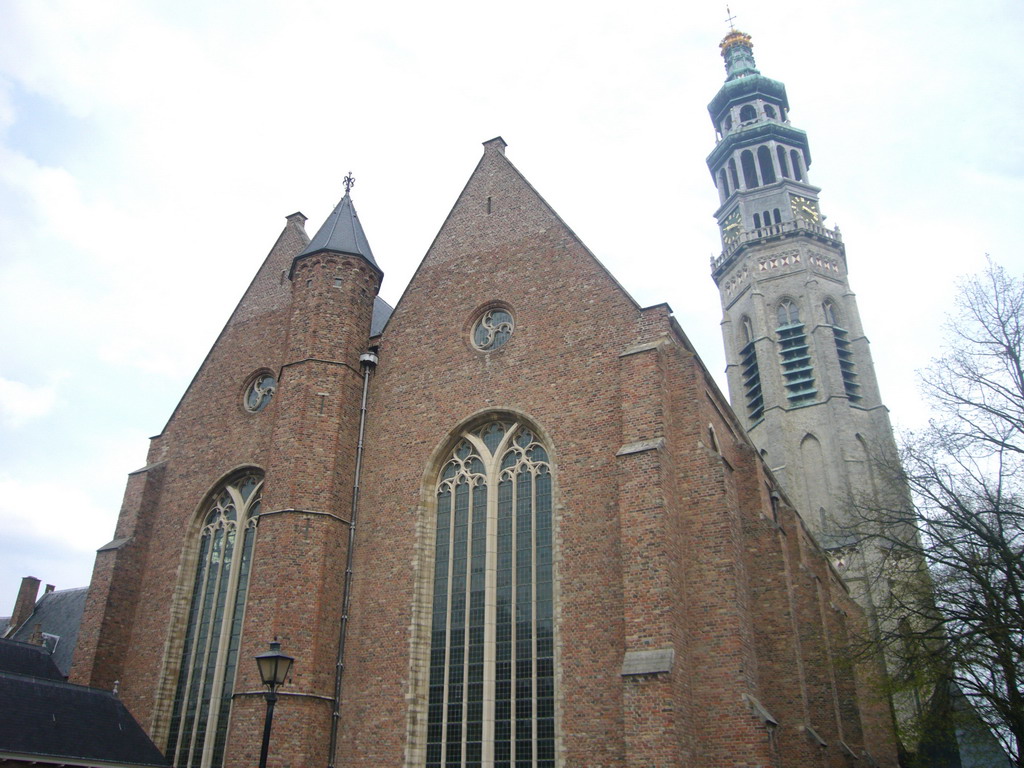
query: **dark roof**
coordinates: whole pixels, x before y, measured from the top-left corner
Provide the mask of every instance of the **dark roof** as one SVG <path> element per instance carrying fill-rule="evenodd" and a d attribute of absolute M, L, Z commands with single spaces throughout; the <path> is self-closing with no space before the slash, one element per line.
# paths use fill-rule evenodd
<path fill-rule="evenodd" d="M 63 762 L 69 760 L 100 761 L 117 765 L 167 766 L 167 761 L 121 702 L 113 693 L 68 683 L 0 671 L 0 757 L 31 756 L 39 762 Z"/>
<path fill-rule="evenodd" d="M 68 675 L 84 609 L 88 587 L 54 591 L 45 594 L 37 601 L 33 614 L 11 635 L 14 640 L 27 641 L 35 630 L 36 624 L 40 624 L 46 646 L 53 653 L 53 660 L 64 676 Z"/>
<path fill-rule="evenodd" d="M 377 336 L 382 332 L 394 309 L 386 302 L 379 297 L 375 297 L 372 314 L 370 336 Z"/>
<path fill-rule="evenodd" d="M 45 647 L 9 639 L 0 639 L 0 673 L 10 673 L 60 681 L 64 680 L 65 676 L 55 664 L 49 651 Z"/>
<path fill-rule="evenodd" d="M 346 193 L 305 249 L 299 256 L 300 257 L 321 251 L 332 251 L 360 256 L 377 269 L 379 268 L 374 259 L 367 239 L 359 221 L 350 196 Z"/>

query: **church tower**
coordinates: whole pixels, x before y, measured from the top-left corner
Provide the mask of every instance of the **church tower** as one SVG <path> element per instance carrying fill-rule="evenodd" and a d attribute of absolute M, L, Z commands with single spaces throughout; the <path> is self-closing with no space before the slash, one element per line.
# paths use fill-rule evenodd
<path fill-rule="evenodd" d="M 827 227 L 819 205 L 819 190 L 808 178 L 811 156 L 806 133 L 790 123 L 787 93 L 783 83 L 763 76 L 756 67 L 750 36 L 734 29 L 720 43 L 727 79 L 708 107 L 718 140 L 707 161 L 722 203 L 715 214 L 721 230 L 723 252 L 712 260 L 712 276 L 720 291 L 729 389 L 732 403 L 762 455 L 826 550 L 837 550 L 850 541 L 851 499 L 877 501 L 880 491 L 869 457 L 893 454 L 895 448 L 887 411 L 880 398 L 868 344 L 848 280 L 846 252 L 838 227 Z"/>

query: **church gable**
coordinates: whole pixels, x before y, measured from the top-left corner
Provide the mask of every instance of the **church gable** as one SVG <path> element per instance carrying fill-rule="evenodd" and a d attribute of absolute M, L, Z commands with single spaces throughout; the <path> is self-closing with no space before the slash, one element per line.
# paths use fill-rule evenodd
<path fill-rule="evenodd" d="M 207 355 L 169 420 L 164 432 L 172 431 L 176 421 L 203 418 L 197 411 L 211 412 L 230 413 L 241 412 L 239 403 L 247 379 L 256 376 L 261 369 L 276 379 L 286 338 L 291 298 L 291 283 L 287 276 L 292 260 L 310 242 L 303 226 L 306 218 L 301 212 L 287 216 L 287 223 Z M 162 459 L 160 455 L 149 458 L 153 461 Z M 252 403 L 257 406 L 258 394 Z"/>
<path fill-rule="evenodd" d="M 441 269 L 476 277 L 497 265 L 488 265 L 488 258 L 514 260 L 527 253 L 545 252 L 546 259 L 553 262 L 565 256 L 561 248 L 568 248 L 579 260 L 570 266 L 571 275 L 564 276 L 558 284 L 547 284 L 548 290 L 586 291 L 614 286 L 621 294 L 625 304 L 639 308 L 505 155 L 505 142 L 499 137 L 484 143 L 485 152 L 434 240 L 396 309 L 396 313 L 401 313 L 409 295 L 435 286 L 434 273 Z M 546 278 L 556 275 L 557 270 L 530 263 L 513 270 L 518 280 L 539 277 L 535 271 L 540 267 Z M 533 272 L 525 272 L 525 266 L 533 268 Z"/>
<path fill-rule="evenodd" d="M 428 660 L 444 654 L 422 630 L 430 615 L 429 598 L 436 553 L 435 512 L 445 457 L 458 455 L 460 444 L 496 428 L 528 430 L 549 455 L 545 462 L 553 478 L 551 537 L 558 540 L 559 597 L 553 609 L 562 637 L 579 638 L 596 611 L 608 617 L 585 653 L 566 653 L 560 673 L 567 682 L 556 697 L 571 751 L 593 743 L 595 722 L 616 722 L 621 716 L 622 624 L 617 457 L 624 441 L 623 382 L 620 357 L 668 332 L 667 316 L 640 309 L 503 155 L 504 142 L 493 139 L 400 301 L 380 340 L 380 361 L 371 381 L 357 559 L 362 568 L 353 590 L 354 605 L 387 604 L 389 611 L 352 612 L 347 712 L 371 708 L 387 726 L 374 744 L 362 746 L 375 764 L 400 765 L 403 750 L 430 765 L 440 749 L 438 713 L 430 714 Z M 382 700 L 375 680 L 381 669 L 409 670 L 401 695 Z M 602 736 L 594 763 L 612 764 L 622 750 L 619 734 Z M 545 656 L 537 650 L 537 709 L 548 712 L 554 700 L 543 696 Z M 538 713 L 537 765 L 549 765 L 544 756 L 550 748 Z M 359 732 L 342 728 L 343 752 L 352 749 Z M 484 723 L 501 733 L 500 717 L 484 715 Z M 655 419 L 649 419 L 650 429 L 628 439 L 654 437 Z M 551 639 L 536 625 L 538 650 Z M 537 615 L 549 609 L 538 596 Z M 374 638 L 392 638 L 385 648 Z M 419 724 L 406 730 L 407 716 Z M 541 570 L 530 576 L 543 584 Z"/>

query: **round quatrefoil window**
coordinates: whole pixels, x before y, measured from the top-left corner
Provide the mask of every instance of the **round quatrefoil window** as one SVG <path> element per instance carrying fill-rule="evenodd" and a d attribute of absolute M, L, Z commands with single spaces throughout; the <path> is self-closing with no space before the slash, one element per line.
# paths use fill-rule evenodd
<path fill-rule="evenodd" d="M 474 324 L 472 332 L 472 343 L 475 348 L 482 351 L 491 351 L 504 345 L 514 330 L 514 321 L 511 313 L 504 309 L 498 308 L 493 308 L 484 311 Z"/>
<path fill-rule="evenodd" d="M 277 381 L 271 373 L 262 372 L 254 377 L 246 389 L 244 404 L 247 411 L 254 413 L 262 411 L 269 403 L 277 387 Z"/>

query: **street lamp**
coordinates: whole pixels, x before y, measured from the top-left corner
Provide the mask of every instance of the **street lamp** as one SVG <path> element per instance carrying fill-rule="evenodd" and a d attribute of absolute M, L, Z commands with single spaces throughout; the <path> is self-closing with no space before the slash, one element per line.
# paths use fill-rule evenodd
<path fill-rule="evenodd" d="M 271 642 L 269 651 L 255 656 L 263 685 L 267 686 L 269 690 L 265 694 L 267 705 L 260 760 L 259 764 L 260 768 L 266 768 L 271 729 L 274 709 L 277 699 L 276 689 L 285 682 L 292 665 L 294 658 L 281 653 L 280 644 L 275 637 L 275 641 Z"/>

